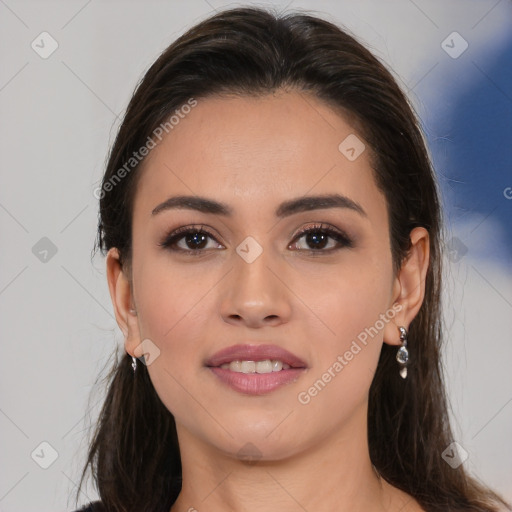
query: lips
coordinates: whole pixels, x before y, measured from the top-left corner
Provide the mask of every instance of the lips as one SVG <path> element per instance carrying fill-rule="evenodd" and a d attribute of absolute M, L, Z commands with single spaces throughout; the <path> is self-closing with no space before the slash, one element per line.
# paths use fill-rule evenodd
<path fill-rule="evenodd" d="M 279 346 L 267 344 L 260 345 L 246 344 L 239 344 L 221 350 L 217 352 L 205 362 L 205 366 L 212 367 L 219 367 L 224 364 L 234 361 L 253 361 L 278 360 L 289 365 L 292 368 L 307 368 L 306 363 L 297 356 Z"/>
<path fill-rule="evenodd" d="M 275 345 L 240 344 L 229 347 L 216 353 L 205 362 L 205 366 L 225 385 L 238 393 L 255 396 L 268 394 L 277 390 L 286 385 L 296 382 L 307 370 L 307 364 L 297 356 L 286 350 Z M 269 372 L 269 363 L 277 366 Z M 244 371 L 244 366 L 252 367 Z M 264 360 L 267 363 L 259 363 Z"/>

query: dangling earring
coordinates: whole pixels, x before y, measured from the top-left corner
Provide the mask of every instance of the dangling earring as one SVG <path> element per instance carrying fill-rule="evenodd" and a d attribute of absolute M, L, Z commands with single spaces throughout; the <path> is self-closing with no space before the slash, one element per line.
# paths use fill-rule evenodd
<path fill-rule="evenodd" d="M 137 360 L 136 358 L 132 356 L 132 361 L 131 365 L 134 373 L 136 372 L 137 368 Z M 137 315 L 137 311 L 135 309 L 131 308 L 129 311 L 132 315 L 136 316 Z"/>
<path fill-rule="evenodd" d="M 403 327 L 399 327 L 400 335 L 400 339 L 402 346 L 398 350 L 396 355 L 396 359 L 399 364 L 400 368 L 400 375 L 404 380 L 407 376 L 407 366 L 409 359 L 409 354 L 407 348 L 407 330 Z"/>

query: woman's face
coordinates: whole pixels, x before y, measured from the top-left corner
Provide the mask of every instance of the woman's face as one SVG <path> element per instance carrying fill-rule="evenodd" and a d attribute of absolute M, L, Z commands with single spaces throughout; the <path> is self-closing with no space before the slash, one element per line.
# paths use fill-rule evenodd
<path fill-rule="evenodd" d="M 398 333 L 397 282 L 393 272 L 386 201 L 373 179 L 368 148 L 351 125 L 320 100 L 294 91 L 257 98 L 233 97 L 201 99 L 147 157 L 134 202 L 132 287 L 138 332 L 131 332 L 125 345 L 132 355 L 144 339 L 145 351 L 150 353 L 148 371 L 159 397 L 175 418 L 180 439 L 191 439 L 227 454 L 272 459 L 284 458 L 340 436 L 365 433 L 367 396 L 381 350 L 384 329 Z M 201 211 L 193 207 L 156 207 L 179 195 L 221 203 L 229 213 Z M 269 372 L 275 360 L 288 359 L 277 350 L 283 349 L 294 355 L 300 368 L 285 369 L 280 372 L 247 374 L 236 370 Z M 275 346 L 259 352 L 232 353 L 212 361 L 213 355 L 235 345 Z M 161 245 L 176 229 L 189 227 L 193 233 L 176 236 L 167 247 Z M 220 368 L 227 360 L 271 360 L 258 364 L 248 363 Z M 313 198 L 338 195 L 336 206 Z M 325 235 L 318 228 L 332 229 L 334 233 Z M 299 232 L 311 228 L 309 236 Z"/>

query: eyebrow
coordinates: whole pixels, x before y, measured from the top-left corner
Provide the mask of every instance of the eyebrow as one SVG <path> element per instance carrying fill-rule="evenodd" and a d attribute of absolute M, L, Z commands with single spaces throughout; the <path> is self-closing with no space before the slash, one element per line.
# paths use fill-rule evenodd
<path fill-rule="evenodd" d="M 286 201 L 280 204 L 276 210 L 275 215 L 279 218 L 283 218 L 297 213 L 319 209 L 336 208 L 348 209 L 356 212 L 364 217 L 368 217 L 361 205 L 347 197 L 339 194 L 330 194 L 328 195 L 306 196 Z M 174 209 L 188 209 L 210 214 L 226 216 L 233 216 L 234 210 L 228 205 L 206 197 L 194 196 L 181 195 L 170 197 L 152 210 L 152 217 L 163 211 Z"/>

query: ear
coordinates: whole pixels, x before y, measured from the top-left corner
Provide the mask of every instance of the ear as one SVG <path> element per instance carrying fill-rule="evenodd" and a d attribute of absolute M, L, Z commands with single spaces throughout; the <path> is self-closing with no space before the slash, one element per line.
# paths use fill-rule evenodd
<path fill-rule="evenodd" d="M 111 248 L 108 252 L 106 257 L 107 279 L 111 298 L 113 305 L 117 323 L 124 335 L 126 352 L 133 356 L 135 348 L 140 344 L 140 337 L 139 324 L 132 292 L 132 284 L 130 278 L 122 268 L 119 259 L 119 252 L 117 248 Z"/>
<path fill-rule="evenodd" d="M 410 232 L 411 247 L 394 280 L 393 287 L 393 308 L 397 313 L 392 322 L 387 323 L 384 330 L 384 342 L 391 345 L 400 345 L 398 326 L 402 326 L 409 330 L 409 326 L 421 307 L 425 294 L 425 280 L 429 264 L 430 250 L 429 233 L 424 227 L 416 227 Z"/>

